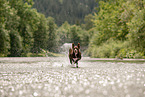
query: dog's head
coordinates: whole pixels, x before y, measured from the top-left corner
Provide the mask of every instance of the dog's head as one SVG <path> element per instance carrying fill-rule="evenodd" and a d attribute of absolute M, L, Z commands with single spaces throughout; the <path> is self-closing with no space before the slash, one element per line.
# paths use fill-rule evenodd
<path fill-rule="evenodd" d="M 74 43 L 72 43 L 72 47 L 73 51 L 75 54 L 76 56 L 79 52 L 80 46 L 80 44 L 79 42 L 77 46 L 74 45 Z"/>

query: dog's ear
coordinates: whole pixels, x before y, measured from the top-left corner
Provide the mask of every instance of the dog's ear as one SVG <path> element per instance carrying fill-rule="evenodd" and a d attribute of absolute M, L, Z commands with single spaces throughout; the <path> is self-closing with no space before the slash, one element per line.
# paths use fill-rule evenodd
<path fill-rule="evenodd" d="M 74 48 L 74 43 L 72 43 L 72 48 Z"/>
<path fill-rule="evenodd" d="M 77 44 L 79 45 L 77 45 L 80 50 L 80 43 Z"/>

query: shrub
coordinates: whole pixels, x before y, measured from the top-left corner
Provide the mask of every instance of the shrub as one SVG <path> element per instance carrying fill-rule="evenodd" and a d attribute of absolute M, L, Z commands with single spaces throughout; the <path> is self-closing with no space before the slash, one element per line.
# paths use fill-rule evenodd
<path fill-rule="evenodd" d="M 128 58 L 132 58 L 136 59 L 140 58 L 144 58 L 144 53 L 142 53 L 131 48 L 124 48 L 120 50 L 117 56 L 117 57 Z"/>
<path fill-rule="evenodd" d="M 99 46 L 94 46 L 96 45 L 89 46 L 88 50 L 85 51 L 85 54 L 91 56 L 91 57 L 106 58 L 115 58 L 120 50 L 121 50 L 123 46 L 123 42 L 119 41 L 115 41 L 112 39 L 109 40 L 101 45 Z"/>

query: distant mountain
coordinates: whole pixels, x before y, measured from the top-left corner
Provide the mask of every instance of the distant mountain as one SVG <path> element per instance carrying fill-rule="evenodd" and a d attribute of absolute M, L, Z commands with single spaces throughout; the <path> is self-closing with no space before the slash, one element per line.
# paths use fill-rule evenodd
<path fill-rule="evenodd" d="M 34 2 L 34 6 L 32 6 L 38 10 L 38 12 L 45 14 L 46 17 L 50 16 L 54 18 L 55 18 L 56 23 L 59 25 L 60 25 L 66 21 L 67 21 L 71 24 L 78 24 L 83 23 L 83 22 L 85 15 L 89 14 L 94 12 L 94 7 L 97 5 L 96 0 L 33 0 Z"/>

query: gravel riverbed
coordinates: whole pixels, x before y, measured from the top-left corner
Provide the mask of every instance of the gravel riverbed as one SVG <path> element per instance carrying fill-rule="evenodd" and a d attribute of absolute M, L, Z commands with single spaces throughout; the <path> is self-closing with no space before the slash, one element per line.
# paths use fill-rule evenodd
<path fill-rule="evenodd" d="M 20 57 L 22 58 L 0 58 L 0 97 L 35 97 L 33 96 L 40 97 L 145 97 L 145 62 L 132 62 L 100 61 L 92 61 L 91 58 L 85 58 L 80 61 L 79 62 L 79 68 L 77 68 L 71 67 L 68 58 L 62 57 L 44 57 L 24 58 Z"/>

